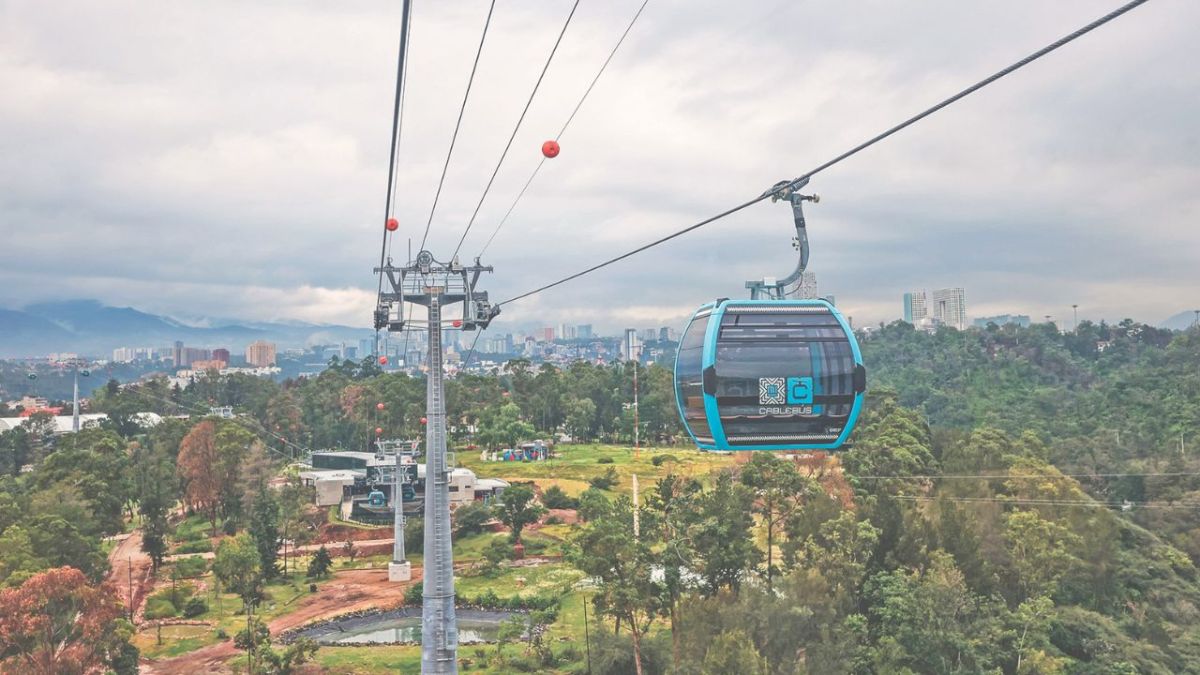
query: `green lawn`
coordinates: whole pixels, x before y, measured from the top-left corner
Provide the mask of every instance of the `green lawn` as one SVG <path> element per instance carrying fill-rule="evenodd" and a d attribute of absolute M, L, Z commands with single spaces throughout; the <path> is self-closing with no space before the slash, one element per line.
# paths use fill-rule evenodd
<path fill-rule="evenodd" d="M 556 483 L 570 494 L 583 491 L 589 479 L 602 474 L 611 466 L 616 469 L 620 480 L 616 490 L 628 492 L 632 485 L 632 475 L 637 474 L 642 485 L 647 486 L 670 472 L 691 476 L 702 477 L 716 469 L 734 464 L 732 455 L 701 452 L 693 448 L 666 447 L 642 448 L 636 459 L 631 448 L 625 446 L 590 444 L 563 444 L 556 446 L 557 458 L 539 462 L 483 462 L 475 452 L 458 452 L 457 457 L 460 465 L 473 471 L 480 477 L 495 477 L 511 481 L 534 481 L 544 488 Z M 665 455 L 672 458 L 655 467 L 651 459 L 657 455 Z M 612 459 L 612 464 L 599 464 L 601 458 Z"/>

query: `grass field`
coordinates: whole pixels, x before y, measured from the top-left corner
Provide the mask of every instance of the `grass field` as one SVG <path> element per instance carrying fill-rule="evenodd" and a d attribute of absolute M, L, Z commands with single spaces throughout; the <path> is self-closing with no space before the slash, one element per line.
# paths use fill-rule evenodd
<path fill-rule="evenodd" d="M 616 489 L 624 491 L 631 489 L 633 475 L 638 474 L 640 483 L 647 485 L 671 472 L 689 476 L 702 477 L 717 469 L 733 465 L 733 455 L 701 452 L 693 448 L 668 447 L 642 448 L 636 457 L 632 448 L 613 445 L 583 444 L 562 444 L 555 447 L 558 458 L 536 462 L 486 462 L 480 460 L 478 453 L 464 451 L 457 454 L 459 464 L 482 477 L 497 477 L 510 481 L 534 481 L 544 488 L 556 483 L 569 494 L 576 495 L 586 489 L 588 480 L 604 473 L 610 465 L 616 470 L 620 481 Z M 668 458 L 656 467 L 652 460 L 658 454 Z M 611 460 L 611 464 L 600 464 L 601 459 Z"/>

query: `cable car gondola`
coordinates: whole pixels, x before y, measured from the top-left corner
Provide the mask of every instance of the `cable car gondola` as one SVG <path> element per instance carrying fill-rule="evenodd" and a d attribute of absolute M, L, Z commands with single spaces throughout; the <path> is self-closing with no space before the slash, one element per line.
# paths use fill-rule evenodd
<path fill-rule="evenodd" d="M 825 300 L 722 300 L 704 305 L 696 312 L 682 337 L 676 363 L 677 399 L 684 424 L 699 447 L 712 450 L 836 449 L 846 441 L 858 417 L 865 388 L 865 370 L 857 343 L 843 316 Z"/>
<path fill-rule="evenodd" d="M 845 444 L 859 416 L 866 387 L 866 373 L 857 341 L 849 324 L 831 302 L 821 299 L 789 299 L 787 286 L 800 281 L 808 259 L 808 244 L 800 202 L 818 200 L 795 192 L 802 184 L 780 190 L 775 196 L 792 202 L 800 260 L 795 272 L 785 279 L 748 282 L 751 300 L 722 299 L 703 305 L 693 316 L 681 338 L 675 364 L 676 398 L 682 421 L 698 447 L 709 450 L 833 450 Z"/>

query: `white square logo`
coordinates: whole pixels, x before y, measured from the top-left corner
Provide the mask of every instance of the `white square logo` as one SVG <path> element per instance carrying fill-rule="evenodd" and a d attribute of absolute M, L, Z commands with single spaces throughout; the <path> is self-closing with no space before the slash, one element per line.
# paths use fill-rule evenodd
<path fill-rule="evenodd" d="M 759 402 L 763 405 L 784 405 L 786 402 L 786 397 L 785 378 L 760 378 L 759 383 Z"/>

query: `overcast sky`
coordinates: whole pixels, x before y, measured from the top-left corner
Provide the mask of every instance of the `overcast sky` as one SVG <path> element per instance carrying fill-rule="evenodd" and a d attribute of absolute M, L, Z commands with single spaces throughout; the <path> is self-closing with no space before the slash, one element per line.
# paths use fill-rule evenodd
<path fill-rule="evenodd" d="M 400 1 L 249 0 L 194 2 L 0 0 L 0 306 L 85 297 L 171 315 L 303 320 L 369 326 L 381 239 Z M 1156 321 L 1199 305 L 1200 121 L 1200 2 L 1154 1 L 812 180 L 823 201 L 806 209 L 818 286 L 859 323 L 898 319 L 904 290 L 964 286 L 970 316 L 1012 312 L 1065 319 L 1076 302 L 1081 317 Z M 564 137 L 561 155 L 546 165 L 485 257 L 497 272 L 482 282 L 496 300 L 505 299 L 744 201 L 1113 9 L 1118 0 L 1033 0 L 803 1 L 653 0 Z M 746 278 L 786 275 L 794 265 L 788 207 L 767 202 L 581 280 L 507 307 L 502 319 L 519 323 L 591 323 L 602 329 L 679 324 L 701 301 L 743 295 Z M 430 239 L 435 256 L 447 257 L 460 236 L 571 5 L 571 0 L 499 0 Z M 488 5 L 486 0 L 415 0 L 399 182 L 397 260 L 423 229 Z M 641 0 L 583 0 L 464 249 L 476 254 L 541 157 L 540 144 L 558 131 Z"/>

